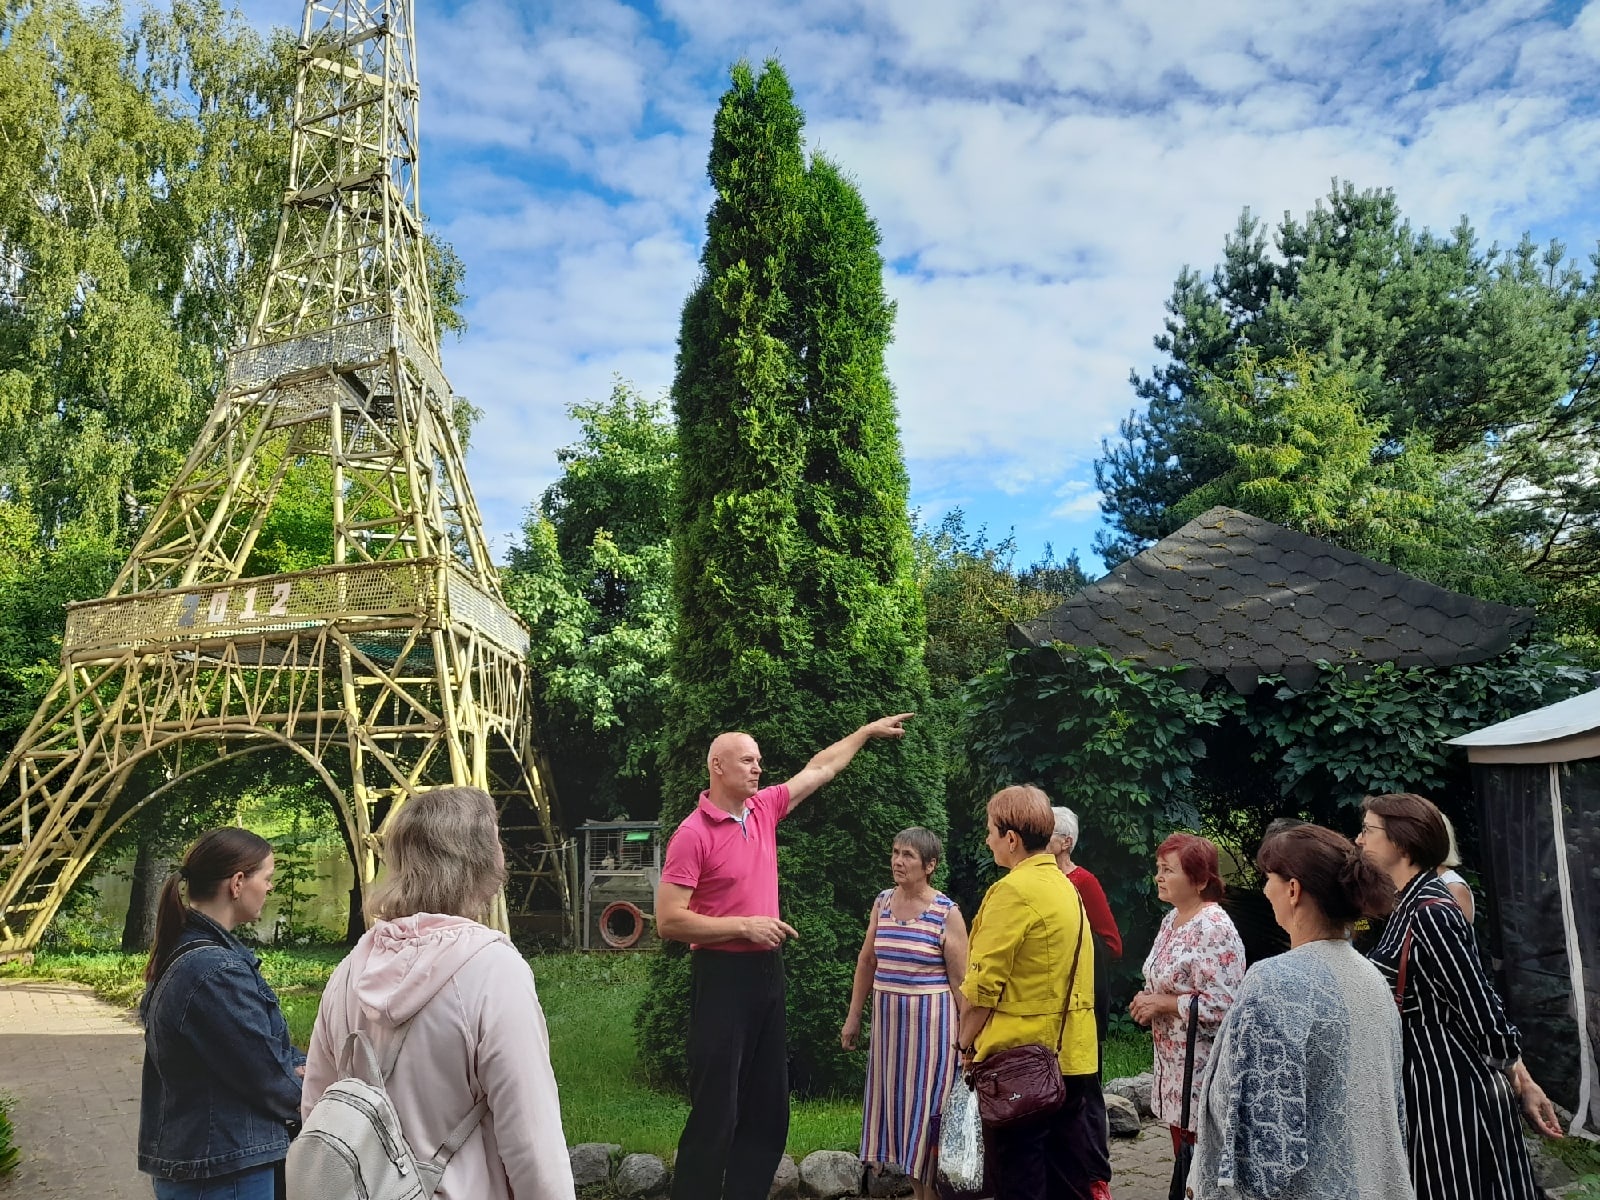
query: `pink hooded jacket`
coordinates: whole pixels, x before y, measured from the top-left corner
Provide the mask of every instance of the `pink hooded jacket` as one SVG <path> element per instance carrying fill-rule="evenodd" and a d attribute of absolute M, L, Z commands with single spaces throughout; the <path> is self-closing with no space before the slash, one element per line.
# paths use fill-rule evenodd
<path fill-rule="evenodd" d="M 311 1040 L 302 1095 L 302 1113 L 307 1115 L 338 1074 L 338 1059 L 349 1032 L 364 1027 L 381 1062 L 400 1022 L 413 1021 L 386 1088 L 417 1158 L 429 1158 L 480 1097 L 488 1098 L 488 1113 L 451 1162 L 435 1195 L 438 1200 L 573 1200 L 574 1187 L 549 1054 L 548 1033 L 529 966 L 504 935 L 463 917 L 421 913 L 400 920 L 376 922 L 332 975 L 323 996 Z"/>

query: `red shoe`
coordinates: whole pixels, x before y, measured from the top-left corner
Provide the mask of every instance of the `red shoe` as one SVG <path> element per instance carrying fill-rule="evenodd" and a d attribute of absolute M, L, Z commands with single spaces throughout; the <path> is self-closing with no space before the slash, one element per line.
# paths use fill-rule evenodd
<path fill-rule="evenodd" d="M 1091 1195 L 1094 1200 L 1111 1200 L 1111 1193 L 1108 1181 L 1093 1181 L 1091 1184 Z"/>

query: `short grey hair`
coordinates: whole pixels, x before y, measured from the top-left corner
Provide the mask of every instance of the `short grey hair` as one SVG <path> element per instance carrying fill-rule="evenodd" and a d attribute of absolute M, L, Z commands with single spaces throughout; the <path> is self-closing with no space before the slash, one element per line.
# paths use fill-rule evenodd
<path fill-rule="evenodd" d="M 404 801 L 387 823 L 381 838 L 385 862 L 384 876 L 369 893 L 364 906 L 368 918 L 393 920 L 423 912 L 453 915 L 478 920 L 486 916 L 506 876 L 494 801 L 487 793 L 475 787 L 457 786 L 425 790 Z"/>
<path fill-rule="evenodd" d="M 893 840 L 893 846 L 906 846 L 917 853 L 923 867 L 929 866 L 930 862 L 942 862 L 942 843 L 939 837 L 931 831 L 922 827 L 910 827 L 897 834 Z"/>
<path fill-rule="evenodd" d="M 1078 848 L 1079 830 L 1079 821 L 1077 815 L 1069 808 L 1062 806 L 1053 806 L 1052 811 L 1055 819 L 1054 836 L 1067 838 L 1071 840 L 1074 849 Z"/>

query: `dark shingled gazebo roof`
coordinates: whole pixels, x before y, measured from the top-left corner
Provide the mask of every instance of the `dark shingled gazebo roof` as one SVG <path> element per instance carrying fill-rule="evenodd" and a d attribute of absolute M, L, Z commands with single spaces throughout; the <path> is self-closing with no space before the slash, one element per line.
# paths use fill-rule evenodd
<path fill-rule="evenodd" d="M 1230 508 L 1216 506 L 1042 616 L 1012 629 L 1012 642 L 1025 647 L 1057 642 L 1096 647 L 1153 666 L 1191 665 L 1249 695 L 1261 674 L 1282 675 L 1297 690 L 1313 686 L 1317 662 L 1449 666 L 1483 661 L 1503 653 L 1533 621 L 1533 610 L 1490 603 L 1449 591 L 1352 552 Z"/>

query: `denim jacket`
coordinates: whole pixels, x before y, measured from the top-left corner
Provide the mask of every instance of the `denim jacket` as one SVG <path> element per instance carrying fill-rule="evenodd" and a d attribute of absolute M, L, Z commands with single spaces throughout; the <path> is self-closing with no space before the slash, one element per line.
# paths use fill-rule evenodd
<path fill-rule="evenodd" d="M 138 1139 L 138 1167 L 142 1172 L 172 1180 L 206 1179 L 285 1159 L 289 1143 L 288 1121 L 297 1120 L 302 1084 L 295 1071 L 305 1057 L 294 1048 L 276 996 L 259 972 L 259 959 L 238 939 L 209 918 L 191 909 L 167 968 L 154 987 L 148 987 L 140 1006 L 146 1041 Z"/>

